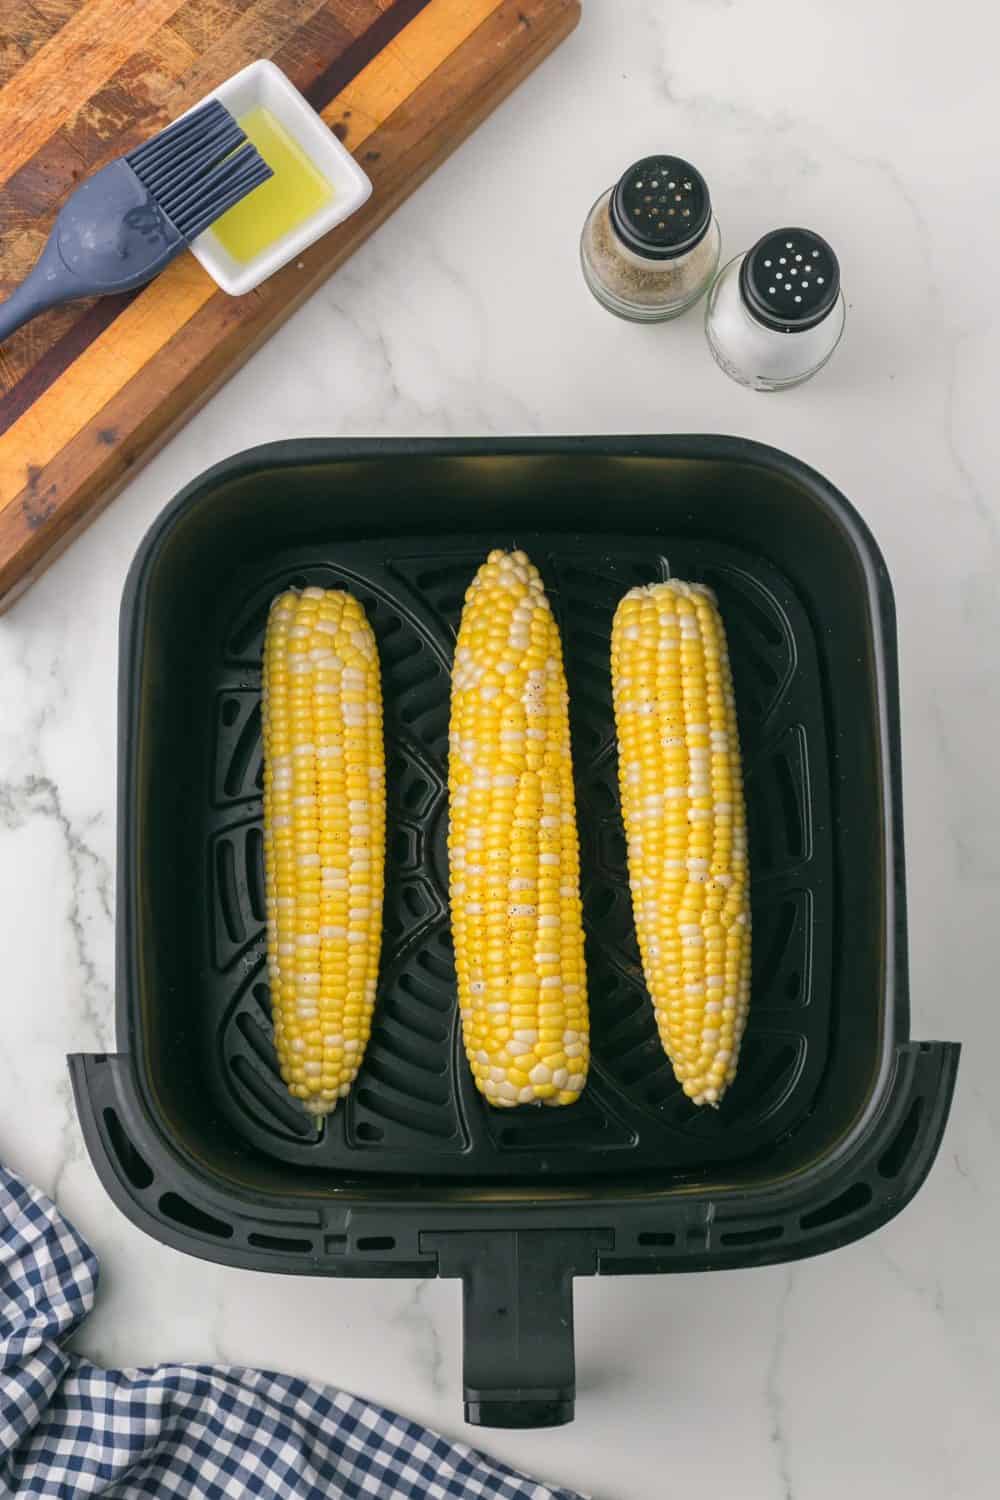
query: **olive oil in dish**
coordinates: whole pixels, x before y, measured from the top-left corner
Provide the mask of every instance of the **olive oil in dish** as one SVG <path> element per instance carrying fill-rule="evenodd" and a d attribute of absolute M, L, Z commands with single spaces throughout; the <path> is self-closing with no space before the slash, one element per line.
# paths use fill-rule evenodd
<path fill-rule="evenodd" d="M 333 197 L 333 187 L 317 168 L 307 153 L 266 107 L 259 105 L 240 117 L 238 123 L 272 170 L 273 176 L 249 197 L 222 216 L 213 227 L 213 234 L 236 261 L 245 264 L 308 218 Z"/>

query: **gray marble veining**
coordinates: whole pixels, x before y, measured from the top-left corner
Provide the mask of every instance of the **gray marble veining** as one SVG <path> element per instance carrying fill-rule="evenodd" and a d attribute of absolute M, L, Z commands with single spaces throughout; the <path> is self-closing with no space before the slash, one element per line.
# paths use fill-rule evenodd
<path fill-rule="evenodd" d="M 1000 881 L 1000 806 L 993 767 L 1000 738 L 1000 680 L 993 660 L 1000 627 L 1000 425 L 997 421 L 995 255 L 1000 219 L 995 183 L 997 12 L 981 0 L 882 0 L 877 6 L 797 0 L 586 0 L 582 28 L 209 403 L 0 624 L 0 880 L 4 965 L 0 1002 L 0 1156 L 57 1196 L 102 1255 L 100 1307 L 77 1341 L 93 1357 L 129 1365 L 178 1358 L 258 1363 L 359 1390 L 452 1433 L 460 1432 L 460 1292 L 456 1283 L 350 1282 L 258 1276 L 185 1258 L 154 1243 L 112 1211 L 83 1151 L 65 1073 L 66 1052 L 112 1048 L 116 617 L 124 575 L 141 535 L 172 494 L 213 461 L 258 442 L 291 436 L 703 431 L 743 434 L 791 451 L 829 477 L 859 506 L 883 548 L 895 586 L 899 623 L 914 1035 L 966 1041 L 949 1133 L 930 1179 L 910 1209 L 875 1238 L 814 1262 L 717 1276 L 592 1279 L 576 1287 L 578 1419 L 551 1433 L 463 1433 L 519 1465 L 611 1500 L 698 1493 L 738 1500 L 992 1500 L 1000 1397 L 1000 1121 L 995 942 Z M 769 398 L 745 392 L 720 376 L 704 347 L 700 308 L 666 328 L 630 328 L 597 308 L 579 277 L 576 242 L 589 205 L 631 159 L 661 149 L 694 160 L 711 184 L 727 259 L 777 223 L 807 222 L 836 243 L 849 304 L 846 339 L 828 369 L 806 388 Z"/>

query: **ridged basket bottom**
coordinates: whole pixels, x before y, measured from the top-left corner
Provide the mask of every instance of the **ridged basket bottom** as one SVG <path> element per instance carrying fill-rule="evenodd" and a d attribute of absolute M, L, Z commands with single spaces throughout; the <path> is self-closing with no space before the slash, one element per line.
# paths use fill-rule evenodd
<path fill-rule="evenodd" d="M 758 559 L 716 545 L 671 545 L 665 537 L 484 534 L 450 541 L 337 544 L 271 559 L 251 577 L 245 567 L 219 612 L 225 629 L 207 648 L 207 683 L 191 683 L 192 700 L 210 706 L 211 794 L 196 811 L 204 839 L 203 888 L 191 887 L 193 923 L 207 911 L 199 1003 L 202 1063 L 216 1108 L 248 1145 L 286 1163 L 353 1174 L 514 1180 L 686 1169 L 763 1160 L 809 1111 L 826 1068 L 830 1022 L 831 863 L 827 732 L 811 626 L 785 579 Z M 562 631 L 569 684 L 582 860 L 593 1056 L 589 1085 L 581 1103 L 567 1109 L 491 1111 L 473 1088 L 461 1047 L 447 906 L 447 740 L 450 662 L 464 591 L 491 546 L 523 546 L 541 570 Z M 384 942 L 376 1016 L 366 1059 L 351 1097 L 319 1131 L 283 1091 L 273 1052 L 264 944 L 259 664 L 267 609 L 274 594 L 289 584 L 348 588 L 362 600 L 375 631 L 382 661 L 388 780 L 388 836 Z M 611 615 L 625 590 L 671 574 L 712 584 L 728 628 L 747 777 L 754 937 L 753 1004 L 737 1081 L 718 1111 L 694 1108 L 684 1097 L 662 1052 L 638 963 L 620 818 L 608 658 Z"/>

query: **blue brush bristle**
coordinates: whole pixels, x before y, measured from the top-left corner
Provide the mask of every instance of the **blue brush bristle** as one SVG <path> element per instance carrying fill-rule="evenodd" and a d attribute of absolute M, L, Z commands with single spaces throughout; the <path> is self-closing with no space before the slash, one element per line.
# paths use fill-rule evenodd
<path fill-rule="evenodd" d="M 188 242 L 196 238 L 222 214 L 272 175 L 272 171 L 226 108 L 217 100 L 211 100 L 135 149 L 125 159 L 180 234 Z"/>

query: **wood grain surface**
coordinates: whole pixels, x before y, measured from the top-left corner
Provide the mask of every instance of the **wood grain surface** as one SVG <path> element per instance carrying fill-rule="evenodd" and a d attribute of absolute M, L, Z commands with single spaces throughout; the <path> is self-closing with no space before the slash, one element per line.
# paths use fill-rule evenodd
<path fill-rule="evenodd" d="M 0 299 L 30 271 L 61 203 L 79 180 L 155 132 L 224 79 L 258 57 L 273 57 L 365 167 L 375 191 L 363 209 L 254 292 L 238 299 L 224 295 L 188 253 L 148 286 L 131 294 L 55 309 L 26 326 L 0 348 L 0 609 L 5 608 L 119 489 L 123 482 L 396 207 L 577 23 L 578 0 L 149 0 L 0 0 Z"/>

